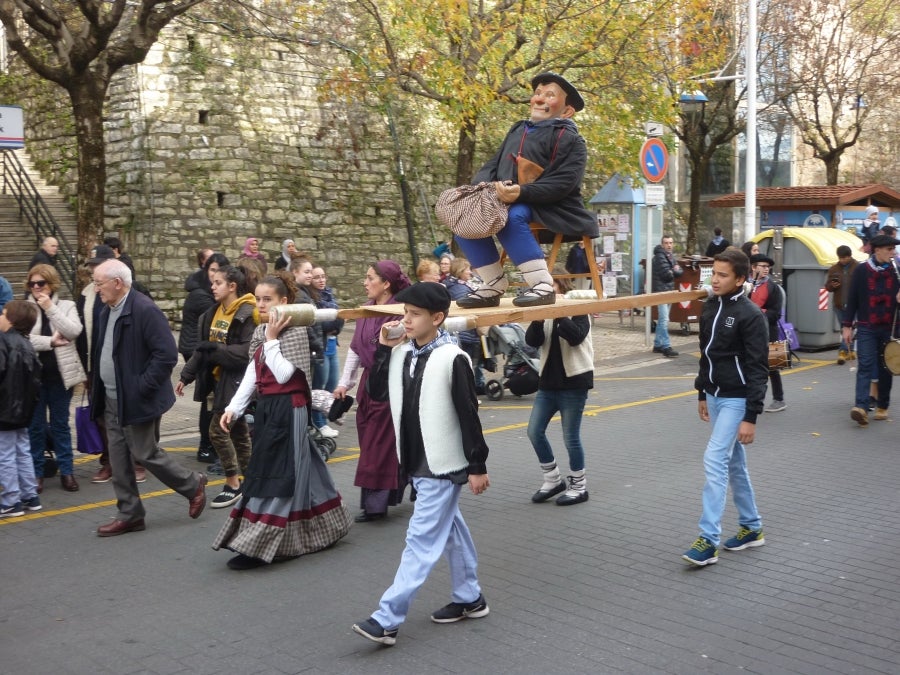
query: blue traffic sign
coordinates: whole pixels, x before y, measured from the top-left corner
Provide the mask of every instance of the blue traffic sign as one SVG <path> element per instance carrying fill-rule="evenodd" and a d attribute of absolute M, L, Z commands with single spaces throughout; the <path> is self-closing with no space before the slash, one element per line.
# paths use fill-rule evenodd
<path fill-rule="evenodd" d="M 646 140 L 643 144 L 640 151 L 640 165 L 643 175 L 649 182 L 654 183 L 660 182 L 665 176 L 667 171 L 669 158 L 667 148 L 663 142 L 658 138 L 653 137 Z"/>

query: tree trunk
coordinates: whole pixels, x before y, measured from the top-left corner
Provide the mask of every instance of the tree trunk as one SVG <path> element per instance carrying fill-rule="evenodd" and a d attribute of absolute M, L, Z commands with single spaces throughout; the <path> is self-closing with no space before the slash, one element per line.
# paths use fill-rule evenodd
<path fill-rule="evenodd" d="M 459 131 L 458 144 L 458 153 L 456 179 L 456 185 L 460 185 L 467 184 L 471 181 L 474 174 L 474 159 L 476 140 L 476 121 L 465 122 Z"/>
<path fill-rule="evenodd" d="M 837 185 L 839 181 L 839 172 L 841 157 L 841 153 L 833 153 L 821 158 L 825 165 L 826 177 L 826 185 Z"/>
<path fill-rule="evenodd" d="M 103 240 L 104 228 L 106 168 L 103 117 L 103 104 L 105 100 L 108 81 L 88 71 L 83 80 L 74 83 L 67 89 L 72 102 L 76 135 L 78 167 L 77 188 L 78 199 L 76 208 L 78 239 L 76 256 L 79 261 L 87 259 L 92 248 Z M 87 281 L 87 276 L 82 274 L 81 268 L 77 285 L 80 290 Z"/>
<path fill-rule="evenodd" d="M 689 213 L 685 253 L 689 255 L 699 251 L 697 240 L 700 216 L 700 201 L 702 186 L 708 170 L 709 160 L 704 152 L 698 158 L 690 157 L 691 173 L 689 187 Z"/>

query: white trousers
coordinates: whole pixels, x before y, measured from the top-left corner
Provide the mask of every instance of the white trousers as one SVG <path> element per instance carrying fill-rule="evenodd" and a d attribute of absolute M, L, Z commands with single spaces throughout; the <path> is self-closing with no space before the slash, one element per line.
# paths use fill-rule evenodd
<path fill-rule="evenodd" d="M 406 545 L 393 583 L 382 596 L 378 609 L 372 616 L 384 629 L 394 629 L 404 622 L 413 599 L 442 554 L 446 554 L 449 563 L 451 583 L 451 602 L 468 603 L 475 601 L 482 593 L 477 578 L 477 555 L 471 535 L 459 509 L 459 500 L 462 486 L 443 479 L 415 477 L 412 481 L 417 493 L 414 511 L 407 530 Z"/>

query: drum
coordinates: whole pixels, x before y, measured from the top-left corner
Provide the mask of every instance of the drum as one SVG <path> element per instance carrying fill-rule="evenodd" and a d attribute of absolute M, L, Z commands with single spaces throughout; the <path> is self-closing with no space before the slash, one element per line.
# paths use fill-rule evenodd
<path fill-rule="evenodd" d="M 894 375 L 900 375 L 900 340 L 896 339 L 891 339 L 886 345 L 884 351 L 884 358 L 885 364 L 889 371 Z"/>
<path fill-rule="evenodd" d="M 791 362 L 790 351 L 786 341 L 769 342 L 768 360 L 769 370 L 779 370 L 791 367 Z"/>

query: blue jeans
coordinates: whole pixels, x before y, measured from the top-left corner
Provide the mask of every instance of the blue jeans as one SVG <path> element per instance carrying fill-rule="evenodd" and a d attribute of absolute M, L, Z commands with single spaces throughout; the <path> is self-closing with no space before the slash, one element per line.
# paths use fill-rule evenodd
<path fill-rule="evenodd" d="M 14 506 L 17 502 L 31 499 L 37 495 L 37 484 L 34 472 L 33 460 L 30 453 L 28 429 L 24 427 L 13 430 L 0 430 L 0 485 L 2 485 L 2 495 L 0 501 L 4 506 Z"/>
<path fill-rule="evenodd" d="M 669 304 L 657 305 L 658 316 L 655 333 L 654 343 L 654 347 L 664 349 L 671 346 L 668 328 L 670 308 Z"/>
<path fill-rule="evenodd" d="M 459 499 L 462 486 L 445 479 L 413 477 L 412 482 L 418 494 L 407 530 L 406 545 L 393 583 L 383 594 L 378 609 L 371 617 L 386 629 L 394 629 L 404 622 L 414 597 L 442 555 L 446 554 L 449 564 L 452 603 L 472 603 L 480 597 L 481 591 L 477 578 L 477 555 L 471 535 L 459 509 Z"/>
<path fill-rule="evenodd" d="M 737 439 L 738 428 L 744 416 L 746 401 L 742 398 L 724 398 L 707 395 L 707 403 L 712 431 L 704 456 L 704 465 L 706 480 L 702 495 L 703 512 L 699 523 L 700 534 L 718 548 L 721 537 L 721 521 L 726 502 L 727 490 L 730 483 L 734 503 L 737 509 L 739 524 L 751 530 L 760 530 L 763 524 L 758 512 L 746 462 L 746 452 L 744 447 Z"/>
<path fill-rule="evenodd" d="M 878 381 L 878 396 L 877 407 L 885 409 L 889 408 L 893 376 L 884 363 L 883 356 L 884 348 L 891 338 L 891 327 L 875 328 L 864 326 L 858 326 L 856 335 L 857 347 L 858 369 L 856 375 L 855 400 L 855 406 L 867 410 L 870 393 L 870 382 Z"/>
<path fill-rule="evenodd" d="M 833 307 L 833 311 L 836 318 L 840 333 L 841 333 L 841 339 L 839 349 L 843 351 L 848 351 L 848 352 L 852 350 L 852 345 L 848 345 L 843 338 L 843 332 L 841 329 L 843 318 L 844 312 L 841 308 Z"/>
<path fill-rule="evenodd" d="M 512 204 L 509 209 L 507 224 L 495 235 L 514 264 L 518 265 L 524 262 L 544 258 L 544 253 L 531 233 L 529 225 L 531 221 L 531 208 L 524 204 Z M 455 237 L 457 243 L 474 269 L 500 261 L 500 256 L 492 237 L 477 239 L 467 239 Z M 485 282 L 492 281 L 486 278 Z"/>
<path fill-rule="evenodd" d="M 72 441 L 69 423 L 69 408 L 72 396 L 72 389 L 66 389 L 62 381 L 41 384 L 39 401 L 35 409 L 29 429 L 30 442 L 35 474 L 40 479 L 44 474 L 44 455 L 46 444 L 47 411 L 49 410 L 49 426 L 54 448 L 54 452 L 61 475 L 72 475 L 74 470 Z"/>
<path fill-rule="evenodd" d="M 588 391 L 584 389 L 562 390 L 551 390 L 539 389 L 535 397 L 527 432 L 540 463 L 545 464 L 555 461 L 553 451 L 546 434 L 546 430 L 552 417 L 559 411 L 561 418 L 563 438 L 569 457 L 569 467 L 573 472 L 585 469 L 583 447 L 580 435 L 580 428 Z"/>
<path fill-rule="evenodd" d="M 313 373 L 313 380 L 311 385 L 313 389 L 322 389 L 333 392 L 336 387 L 340 374 L 339 358 L 336 347 L 333 354 L 329 354 L 327 349 L 321 364 L 316 364 Z M 312 411 L 312 422 L 318 428 L 320 428 L 328 423 L 326 412 Z M 333 339 L 329 336 L 329 340 Z"/>

